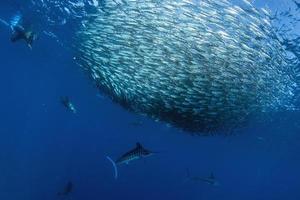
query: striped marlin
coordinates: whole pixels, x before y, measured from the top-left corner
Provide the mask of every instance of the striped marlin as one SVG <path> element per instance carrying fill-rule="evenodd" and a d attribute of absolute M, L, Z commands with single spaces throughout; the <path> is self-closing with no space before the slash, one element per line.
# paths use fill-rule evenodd
<path fill-rule="evenodd" d="M 151 155 L 155 152 L 153 152 L 144 148 L 141 144 L 137 142 L 135 148 L 127 152 L 121 156 L 115 161 L 114 161 L 108 156 L 105 157 L 113 164 L 113 165 L 115 173 L 115 178 L 116 180 L 118 176 L 117 165 L 125 164 L 129 164 L 129 162 L 135 160 L 150 156 Z"/>

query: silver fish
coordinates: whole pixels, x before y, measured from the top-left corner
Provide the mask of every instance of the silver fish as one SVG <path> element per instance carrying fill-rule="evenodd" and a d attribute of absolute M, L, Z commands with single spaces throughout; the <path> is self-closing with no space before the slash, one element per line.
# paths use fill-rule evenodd
<path fill-rule="evenodd" d="M 76 35 L 76 49 L 79 55 L 77 61 L 93 79 L 97 86 L 115 101 L 131 111 L 145 115 L 171 124 L 187 131 L 202 134 L 208 134 L 215 131 L 228 130 L 244 125 L 252 116 L 263 117 L 269 112 L 293 109 L 299 83 L 299 73 L 295 70 L 288 57 L 288 53 L 276 35 L 269 12 L 264 9 L 255 8 L 249 1 L 236 5 L 226 0 L 203 0 L 199 1 L 187 0 L 124 0 L 120 1 L 106 0 L 103 8 L 98 10 L 98 15 L 93 14 L 90 21 Z"/>

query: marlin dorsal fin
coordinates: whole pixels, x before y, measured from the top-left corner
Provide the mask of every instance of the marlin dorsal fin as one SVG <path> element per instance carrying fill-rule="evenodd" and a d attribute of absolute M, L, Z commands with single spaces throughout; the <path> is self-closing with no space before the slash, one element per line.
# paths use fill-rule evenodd
<path fill-rule="evenodd" d="M 141 148 L 143 146 L 138 142 L 137 141 L 136 146 L 137 148 Z"/>

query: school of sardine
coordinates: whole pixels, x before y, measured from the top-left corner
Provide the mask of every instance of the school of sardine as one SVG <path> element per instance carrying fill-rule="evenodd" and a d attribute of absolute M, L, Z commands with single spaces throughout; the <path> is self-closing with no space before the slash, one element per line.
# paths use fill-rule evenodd
<path fill-rule="evenodd" d="M 265 9 L 257 9 L 246 0 L 238 5 L 231 3 L 227 0 L 203 0 L 199 1 L 187 0 L 106 0 L 103 6 L 87 20 L 85 24 L 76 34 L 76 48 L 78 52 L 77 58 L 79 65 L 84 68 L 100 90 L 112 97 L 113 100 L 128 109 L 137 113 L 144 114 L 158 120 L 167 122 L 188 132 L 207 134 L 220 130 L 227 130 L 241 125 L 248 121 L 250 117 L 280 110 L 293 109 L 297 85 L 297 75 L 289 62 L 287 53 L 274 31 L 269 11 Z"/>

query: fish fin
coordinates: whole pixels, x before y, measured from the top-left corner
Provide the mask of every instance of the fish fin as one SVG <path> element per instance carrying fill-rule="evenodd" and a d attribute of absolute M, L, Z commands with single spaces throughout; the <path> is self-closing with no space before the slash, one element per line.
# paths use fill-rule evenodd
<path fill-rule="evenodd" d="M 116 180 L 118 177 L 118 172 L 116 163 L 108 156 L 105 157 L 112 163 L 114 170 L 114 176 Z"/>

